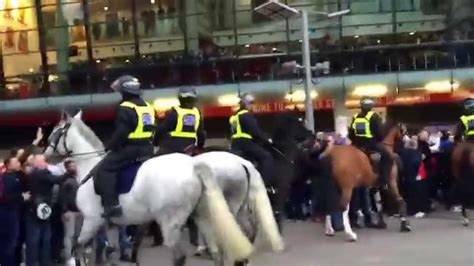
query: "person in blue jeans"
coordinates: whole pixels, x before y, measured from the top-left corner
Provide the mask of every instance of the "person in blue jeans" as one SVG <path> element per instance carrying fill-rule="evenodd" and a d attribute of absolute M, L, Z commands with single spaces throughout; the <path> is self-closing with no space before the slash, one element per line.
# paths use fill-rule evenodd
<path fill-rule="evenodd" d="M 19 180 L 19 176 L 21 165 L 17 158 L 11 157 L 5 160 L 4 164 L 8 170 L 0 179 L 0 237 L 0 265 L 5 266 L 14 266 L 18 265 L 16 254 L 16 247 L 18 242 L 20 221 L 21 209 L 21 205 L 24 201 L 29 200 L 30 196 L 28 192 L 23 193 L 22 187 Z"/>
<path fill-rule="evenodd" d="M 104 252 L 108 246 L 108 240 L 106 228 L 102 227 L 98 232 L 96 236 L 96 263 L 102 264 L 104 261 Z M 127 252 L 128 249 L 132 247 L 128 239 L 125 226 L 119 226 L 119 242 L 120 256 L 120 260 L 126 262 L 130 262 L 131 260 Z M 106 256 L 109 254 L 105 254 Z"/>
<path fill-rule="evenodd" d="M 38 266 L 49 265 L 51 254 L 51 225 L 49 221 L 41 221 L 36 217 L 32 215 L 27 215 L 26 218 L 26 266 Z"/>
<path fill-rule="evenodd" d="M 50 265 L 51 253 L 51 222 L 50 220 L 52 212 L 51 208 L 53 200 L 53 185 L 62 183 L 67 177 L 67 175 L 57 176 L 53 175 L 48 169 L 48 165 L 45 159 L 44 155 L 35 155 L 34 160 L 34 168 L 29 176 L 29 183 L 31 195 L 29 210 L 26 215 L 26 266 L 37 266 Z"/>

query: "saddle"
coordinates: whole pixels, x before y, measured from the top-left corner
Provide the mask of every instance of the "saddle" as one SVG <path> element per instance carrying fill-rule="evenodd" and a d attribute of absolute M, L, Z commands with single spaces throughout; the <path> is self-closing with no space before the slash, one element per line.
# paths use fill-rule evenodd
<path fill-rule="evenodd" d="M 146 160 L 150 159 L 150 157 L 144 157 L 142 158 L 138 158 L 132 161 L 126 166 L 121 169 L 117 174 L 116 191 L 119 195 L 129 193 L 133 185 L 138 171 L 141 166 Z M 93 178 L 95 191 L 98 192 L 98 188 L 96 187 L 95 178 L 97 175 L 98 170 L 102 162 L 99 162 L 90 172 L 86 178 L 81 182 L 81 186 L 82 185 L 91 178 Z"/>

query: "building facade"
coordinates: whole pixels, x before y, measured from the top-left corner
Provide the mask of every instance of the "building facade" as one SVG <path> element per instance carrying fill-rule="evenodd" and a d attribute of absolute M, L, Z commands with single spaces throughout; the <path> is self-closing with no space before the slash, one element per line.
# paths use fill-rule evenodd
<path fill-rule="evenodd" d="M 302 88 L 301 73 L 289 71 L 281 67 L 282 63 L 294 60 L 301 63 L 301 21 L 297 18 L 275 22 L 256 13 L 252 10 L 268 0 L 0 0 L 0 95 L 4 101 L 0 107 L 2 112 L 15 112 L 21 109 L 36 110 L 74 104 L 84 106 L 114 102 L 112 97 L 100 94 L 110 92 L 109 85 L 114 78 L 123 74 L 132 74 L 139 77 L 150 98 L 165 97 L 158 105 L 166 107 L 172 103 L 174 88 L 184 85 L 198 85 L 206 103 L 213 106 L 224 105 L 219 99 L 234 100 L 236 92 L 247 91 L 257 93 L 263 102 L 296 101 Z M 422 89 L 449 94 L 460 88 L 468 92 L 474 84 L 469 75 L 474 63 L 470 57 L 474 49 L 474 30 L 471 14 L 474 9 L 473 1 L 465 0 L 283 0 L 279 1 L 310 13 L 309 29 L 313 65 L 318 64 L 324 69 L 315 74 L 314 91 L 320 100 L 333 99 L 328 109 L 351 105 L 352 96 L 375 91 L 374 97 L 385 97 L 382 101 L 388 102 L 388 95 L 399 95 L 403 91 Z M 350 14 L 341 17 L 326 19 L 316 16 L 314 12 L 333 12 L 350 8 Z M 87 94 L 87 96 L 59 97 L 72 94 Z M 363 92 L 355 93 L 358 88 Z"/>

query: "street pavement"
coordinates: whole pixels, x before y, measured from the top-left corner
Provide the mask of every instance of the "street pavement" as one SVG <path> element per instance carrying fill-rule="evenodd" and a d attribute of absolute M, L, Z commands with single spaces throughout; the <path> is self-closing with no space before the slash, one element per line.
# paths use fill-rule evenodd
<path fill-rule="evenodd" d="M 365 266 L 474 266 L 474 223 L 469 227 L 463 227 L 460 222 L 459 214 L 445 212 L 434 214 L 422 219 L 412 219 L 413 233 L 399 233 L 399 220 L 392 218 L 387 218 L 388 230 L 362 229 L 357 230 L 359 238 L 356 243 L 348 243 L 343 232 L 339 232 L 333 237 L 325 237 L 324 232 L 323 224 L 305 222 L 286 222 L 284 236 L 287 246 L 287 250 L 279 254 L 265 253 L 255 255 L 251 260 L 251 266 Z M 170 251 L 164 248 L 152 248 L 146 243 L 140 261 L 142 266 L 152 266 L 171 265 L 171 256 Z M 211 261 L 198 258 L 192 258 L 188 261 L 188 265 L 197 266 L 206 266 L 213 265 Z"/>

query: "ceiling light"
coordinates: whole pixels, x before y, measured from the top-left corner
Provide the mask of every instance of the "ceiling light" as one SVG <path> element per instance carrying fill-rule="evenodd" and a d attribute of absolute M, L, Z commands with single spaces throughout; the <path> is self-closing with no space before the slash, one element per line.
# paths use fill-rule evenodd
<path fill-rule="evenodd" d="M 251 46 L 248 44 L 246 44 L 245 47 L 248 48 Z"/>
<path fill-rule="evenodd" d="M 358 39 L 359 37 L 359 35 L 355 35 L 354 38 Z"/>
<path fill-rule="evenodd" d="M 424 88 L 425 88 L 425 90 L 432 92 L 449 92 L 452 90 L 456 90 L 458 89 L 460 85 L 459 83 L 454 81 L 451 84 L 451 81 L 447 80 L 443 81 L 435 81 L 427 83 Z"/>
<path fill-rule="evenodd" d="M 377 39 L 377 43 L 380 44 L 381 42 L 380 38 L 378 41 Z"/>
<path fill-rule="evenodd" d="M 303 102 L 305 99 L 306 95 L 304 90 L 296 90 L 291 93 L 287 93 L 285 97 L 286 100 L 292 102 Z M 310 93 L 311 100 L 317 98 L 318 94 L 315 90 L 313 90 Z"/>
<path fill-rule="evenodd" d="M 175 106 L 179 105 L 179 100 L 176 98 L 157 98 L 154 102 L 154 106 L 155 110 L 159 112 L 166 111 L 170 109 Z"/>
<path fill-rule="evenodd" d="M 233 106 L 239 104 L 240 100 L 240 97 L 236 94 L 224 94 L 226 95 L 219 96 L 218 99 L 218 104 L 221 106 Z"/>
<path fill-rule="evenodd" d="M 108 11 L 109 7 L 107 6 L 105 6 L 104 9 L 104 11 Z"/>
<path fill-rule="evenodd" d="M 388 87 L 382 84 L 372 84 L 374 85 L 369 85 L 357 86 L 352 93 L 352 95 L 360 97 L 366 96 L 371 97 L 379 97 L 385 95 L 388 91 Z"/>

